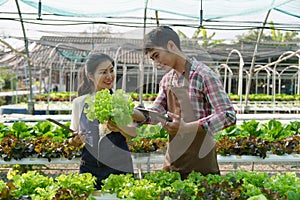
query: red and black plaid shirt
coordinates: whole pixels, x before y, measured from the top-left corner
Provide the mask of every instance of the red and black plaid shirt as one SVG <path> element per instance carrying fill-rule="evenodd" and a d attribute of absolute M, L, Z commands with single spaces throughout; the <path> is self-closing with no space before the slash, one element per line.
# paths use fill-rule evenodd
<path fill-rule="evenodd" d="M 189 99 L 192 105 L 194 110 L 194 114 L 197 119 L 200 119 L 199 122 L 208 133 L 213 134 L 227 127 L 234 125 L 236 122 L 236 113 L 232 104 L 227 94 L 217 73 L 213 70 L 201 62 L 193 61 L 190 72 L 189 79 L 189 87 L 188 91 L 189 95 Z M 175 70 L 170 70 L 162 79 L 159 85 L 159 93 L 151 109 L 157 111 L 161 113 L 165 113 L 167 108 L 167 104 L 166 93 L 167 89 L 170 84 L 177 87 L 183 86 L 184 82 L 184 73 L 179 76 L 173 71 Z"/>

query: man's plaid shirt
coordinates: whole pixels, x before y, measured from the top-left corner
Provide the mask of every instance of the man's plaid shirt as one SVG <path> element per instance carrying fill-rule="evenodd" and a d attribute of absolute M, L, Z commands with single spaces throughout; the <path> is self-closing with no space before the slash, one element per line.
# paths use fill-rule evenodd
<path fill-rule="evenodd" d="M 197 119 L 200 119 L 199 122 L 208 133 L 213 134 L 227 127 L 234 125 L 236 122 L 236 113 L 230 100 L 227 94 L 224 89 L 221 81 L 217 73 L 213 70 L 207 66 L 202 63 L 197 61 L 193 61 L 190 72 L 189 78 L 189 82 L 188 93 L 190 102 L 193 107 L 194 113 L 193 113 Z M 171 86 L 179 87 L 184 85 L 184 72 L 179 77 L 172 69 L 163 77 L 159 85 L 159 93 L 151 109 L 157 111 L 161 113 L 165 113 L 167 108 L 167 104 L 166 93 L 167 89 L 171 82 Z"/>

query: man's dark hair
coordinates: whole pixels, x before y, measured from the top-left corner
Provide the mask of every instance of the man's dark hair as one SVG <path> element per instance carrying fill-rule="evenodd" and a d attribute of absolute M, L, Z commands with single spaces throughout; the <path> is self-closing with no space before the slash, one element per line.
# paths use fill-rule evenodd
<path fill-rule="evenodd" d="M 144 42 L 144 46 L 143 50 L 146 55 L 149 51 L 150 51 L 155 47 L 161 47 L 165 49 L 167 49 L 167 47 L 168 41 L 172 40 L 175 43 L 179 50 L 181 50 L 180 44 L 180 40 L 178 34 L 171 28 L 167 26 L 160 26 L 152 30 L 147 34 L 145 36 Z"/>

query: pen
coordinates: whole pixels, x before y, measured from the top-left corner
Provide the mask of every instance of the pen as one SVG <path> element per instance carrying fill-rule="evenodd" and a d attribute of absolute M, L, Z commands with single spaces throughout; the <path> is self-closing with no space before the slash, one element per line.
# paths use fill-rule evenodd
<path fill-rule="evenodd" d="M 65 129 L 66 130 L 67 130 L 72 133 L 75 132 L 75 131 L 63 124 L 62 124 L 59 122 L 55 120 L 50 118 L 46 118 L 46 120 L 47 120 Z M 66 137 L 68 138 L 72 138 L 75 136 L 72 135 L 70 136 Z"/>

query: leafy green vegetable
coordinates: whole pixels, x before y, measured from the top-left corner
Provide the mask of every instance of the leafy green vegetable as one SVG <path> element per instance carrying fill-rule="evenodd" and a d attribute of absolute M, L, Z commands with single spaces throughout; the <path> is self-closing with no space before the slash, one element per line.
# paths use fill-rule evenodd
<path fill-rule="evenodd" d="M 254 196 L 253 196 L 247 199 L 248 200 L 267 200 L 267 198 L 262 194 Z"/>
<path fill-rule="evenodd" d="M 43 133 L 43 137 L 49 137 L 53 138 L 55 136 L 53 132 L 48 132 L 44 134 Z"/>
<path fill-rule="evenodd" d="M 295 192 L 299 194 L 300 194 L 300 178 L 295 175 L 297 174 L 293 173 L 285 173 L 281 174 L 277 174 L 271 177 L 270 180 L 271 181 L 266 182 L 264 186 L 266 188 L 273 188 L 271 189 L 279 192 L 283 194 L 287 194 L 289 192 Z M 299 184 L 294 184 L 297 183 Z"/>
<path fill-rule="evenodd" d="M 1 191 L 6 188 L 7 188 L 7 187 L 4 181 L 2 180 L 0 180 L 0 193 L 1 195 Z"/>
<path fill-rule="evenodd" d="M 164 138 L 168 138 L 168 132 L 159 125 L 153 125 L 145 124 L 137 128 L 137 137 L 135 138 L 146 138 L 153 139 Z"/>
<path fill-rule="evenodd" d="M 287 196 L 288 200 L 299 200 L 300 198 L 300 193 L 296 193 L 296 192 L 289 191 L 288 193 L 287 191 Z"/>
<path fill-rule="evenodd" d="M 262 130 L 264 134 L 264 138 L 269 141 L 273 141 L 277 139 L 281 139 L 286 138 L 292 135 L 293 133 L 293 131 L 286 129 L 285 128 L 283 124 L 279 121 L 272 119 L 273 120 L 269 120 L 267 123 L 263 124 Z"/>
<path fill-rule="evenodd" d="M 128 125 L 132 120 L 132 115 L 134 111 L 134 105 L 133 101 L 131 97 L 121 90 L 117 90 L 115 94 L 110 94 L 110 92 L 107 88 L 97 92 L 93 99 L 89 94 L 86 99 L 86 103 L 88 104 L 88 108 L 85 108 L 84 111 L 87 115 L 87 117 L 90 121 L 94 121 L 96 118 L 102 124 L 109 120 L 113 120 L 111 121 L 119 126 Z"/>
<path fill-rule="evenodd" d="M 125 185 L 125 184 L 130 183 L 131 183 L 135 180 L 134 179 L 132 175 L 133 174 L 122 174 L 118 175 L 114 174 L 110 174 L 108 178 L 103 180 L 102 181 L 103 185 L 104 184 L 102 188 L 101 187 L 101 192 L 106 193 L 114 193 L 118 194 Z"/>
<path fill-rule="evenodd" d="M 73 173 L 67 175 L 63 174 L 59 175 L 55 179 L 40 174 L 36 171 L 29 171 L 26 173 L 21 174 L 17 174 L 17 171 L 13 171 L 6 177 L 11 180 L 13 180 L 9 183 L 13 184 L 13 188 L 10 192 L 13 199 L 27 199 L 38 200 L 45 199 L 51 200 L 72 199 L 76 200 L 85 199 L 90 200 L 95 199 L 89 195 L 95 190 L 94 185 L 96 178 L 89 173 L 85 173 L 81 174 Z M 0 180 L 0 190 L 2 185 Z"/>
<path fill-rule="evenodd" d="M 55 181 L 57 181 L 58 185 L 64 188 L 71 189 L 79 193 L 86 193 L 84 192 L 90 193 L 94 191 L 95 190 L 94 185 L 96 181 L 96 177 L 92 176 L 92 174 L 88 173 L 84 173 L 80 174 L 76 173 L 71 173 L 67 175 L 66 174 L 62 174 L 58 177 L 56 177 Z"/>
<path fill-rule="evenodd" d="M 144 178 L 152 182 L 154 182 L 158 184 L 162 187 L 167 187 L 171 185 L 171 184 L 177 180 L 181 180 L 180 175 L 178 172 L 166 173 L 165 171 L 161 170 L 154 173 L 150 173 L 146 174 Z"/>
<path fill-rule="evenodd" d="M 35 189 L 39 187 L 41 188 L 45 188 L 53 183 L 53 179 L 50 177 L 48 177 L 38 174 L 38 172 L 34 171 L 30 171 L 21 175 L 16 175 L 12 177 L 12 179 L 14 182 L 14 184 L 17 188 L 18 189 L 14 191 L 14 196 L 18 198 L 25 195 L 30 195 L 35 194 Z"/>
<path fill-rule="evenodd" d="M 27 132 L 29 131 L 29 127 L 27 126 L 25 122 L 14 122 L 13 126 L 12 124 L 12 129 L 14 132 L 16 137 L 19 138 L 21 133 Z"/>
<path fill-rule="evenodd" d="M 40 121 L 36 124 L 35 125 L 34 127 L 33 127 L 35 131 L 35 133 L 37 136 L 41 136 L 46 133 L 51 132 L 53 130 L 53 126 L 51 122 L 47 121 Z"/>
<path fill-rule="evenodd" d="M 112 175 L 103 181 L 104 185 L 101 191 L 103 193 L 116 193 L 118 198 L 133 199 L 192 199 L 190 200 L 200 199 L 255 199 L 259 200 L 264 199 L 285 199 L 292 200 L 299 199 L 300 191 L 299 179 L 295 173 L 280 174 L 276 175 L 271 175 L 254 171 L 244 171 L 240 170 L 236 172 L 231 172 L 224 175 L 214 175 L 210 174 L 205 176 L 198 172 L 194 172 L 190 173 L 187 179 L 181 180 L 178 172 L 166 172 L 161 170 L 161 171 L 145 174 L 144 179 L 138 180 L 126 175 Z"/>
<path fill-rule="evenodd" d="M 61 127 L 57 126 L 55 130 L 52 132 L 56 134 L 54 135 L 62 138 L 66 138 L 72 135 L 72 133 L 71 133 L 67 130 Z M 69 121 L 64 124 L 64 125 L 68 127 L 70 127 L 71 122 Z"/>
<path fill-rule="evenodd" d="M 253 136 L 257 137 L 261 135 L 262 133 L 262 132 L 259 126 L 260 124 L 260 122 L 254 120 L 250 120 L 252 121 L 246 122 L 244 121 L 242 125 L 241 124 L 241 129 L 245 132 L 251 136 Z"/>
<path fill-rule="evenodd" d="M 0 142 L 1 142 L 3 138 L 9 134 L 13 133 L 12 132 L 11 128 L 6 125 L 2 123 L 0 123 Z"/>
<path fill-rule="evenodd" d="M 300 122 L 298 121 L 291 121 L 286 127 L 287 130 L 290 130 L 294 132 L 293 134 L 295 135 L 300 134 Z"/>

